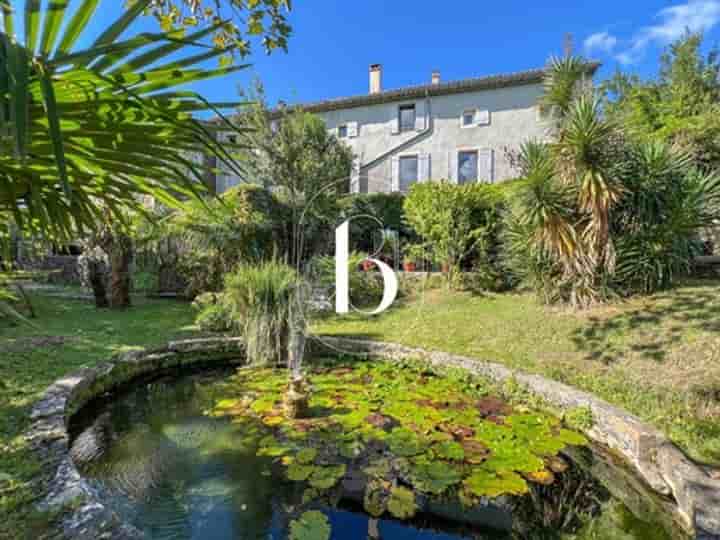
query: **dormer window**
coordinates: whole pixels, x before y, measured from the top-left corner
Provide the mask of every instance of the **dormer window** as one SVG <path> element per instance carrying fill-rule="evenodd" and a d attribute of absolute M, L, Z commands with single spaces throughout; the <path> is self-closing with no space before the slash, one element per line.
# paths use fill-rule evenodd
<path fill-rule="evenodd" d="M 399 107 L 399 127 L 401 132 L 410 131 L 414 131 L 416 128 L 416 108 L 414 104 L 410 105 L 404 105 Z"/>

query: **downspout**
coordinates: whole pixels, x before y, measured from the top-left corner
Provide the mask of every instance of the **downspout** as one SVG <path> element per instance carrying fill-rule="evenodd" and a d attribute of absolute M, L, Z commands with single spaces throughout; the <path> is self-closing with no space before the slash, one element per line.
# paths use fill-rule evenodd
<path fill-rule="evenodd" d="M 434 124 L 431 107 L 432 101 L 428 90 L 425 91 L 425 121 L 426 128 L 408 140 L 397 145 L 386 151 L 360 167 L 360 176 L 369 169 L 377 165 L 393 155 L 414 144 L 423 138 L 431 134 L 434 129 Z"/>

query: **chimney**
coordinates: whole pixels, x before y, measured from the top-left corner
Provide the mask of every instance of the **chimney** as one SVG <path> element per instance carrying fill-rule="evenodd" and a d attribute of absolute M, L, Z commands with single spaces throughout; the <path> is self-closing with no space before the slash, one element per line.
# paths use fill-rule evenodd
<path fill-rule="evenodd" d="M 441 75 L 439 70 L 435 70 L 432 72 L 431 81 L 432 85 L 439 85 L 441 80 Z"/>
<path fill-rule="evenodd" d="M 382 64 L 372 64 L 369 69 L 369 87 L 370 94 L 376 94 L 382 91 Z"/>

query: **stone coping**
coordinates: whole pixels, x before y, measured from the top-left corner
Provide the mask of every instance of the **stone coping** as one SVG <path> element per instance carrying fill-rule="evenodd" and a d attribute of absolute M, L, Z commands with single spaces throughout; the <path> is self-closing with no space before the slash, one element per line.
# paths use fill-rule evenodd
<path fill-rule="evenodd" d="M 44 463 L 44 469 L 50 477 L 39 510 L 52 512 L 67 510 L 56 524 L 58 536 L 76 540 L 118 539 L 127 540 L 144 538 L 142 534 L 131 526 L 121 522 L 117 515 L 105 506 L 96 492 L 78 471 L 70 456 L 70 440 L 68 424 L 71 417 L 93 399 L 111 390 L 140 377 L 169 370 L 218 363 L 244 364 L 244 348 L 241 338 L 211 338 L 169 342 L 161 347 L 119 354 L 107 362 L 91 368 L 80 369 L 59 379 L 48 388 L 31 412 L 32 425 L 25 437 Z"/>
<path fill-rule="evenodd" d="M 720 539 L 720 477 L 717 472 L 705 469 L 690 460 L 658 430 L 644 423 L 636 417 L 594 396 L 558 382 L 473 358 L 379 342 L 339 337 L 323 336 L 313 342 L 316 349 L 355 354 L 392 361 L 415 358 L 435 366 L 458 368 L 500 382 L 513 379 L 561 410 L 587 407 L 593 412 L 594 424 L 586 433 L 593 440 L 613 450 L 627 461 L 654 491 L 675 498 L 677 519 L 699 540 Z M 93 399 L 132 380 L 158 372 L 219 362 L 244 364 L 244 350 L 241 338 L 222 337 L 169 342 L 166 346 L 121 354 L 93 368 L 84 368 L 63 377 L 50 386 L 33 408 L 31 415 L 33 422 L 25 437 L 45 463 L 45 470 L 50 476 L 40 508 L 46 510 L 73 509 L 63 514 L 58 526 L 65 537 L 79 540 L 143 538 L 141 533 L 119 519 L 114 513 L 104 506 L 95 490 L 83 479 L 70 457 L 68 422 L 73 415 Z"/>
<path fill-rule="evenodd" d="M 529 374 L 499 364 L 462 356 L 403 346 L 397 344 L 350 338 L 322 336 L 319 345 L 324 350 L 365 355 L 369 357 L 395 361 L 410 358 L 417 358 L 437 367 L 459 368 L 498 382 L 513 379 L 563 412 L 584 406 L 592 411 L 594 425 L 585 433 L 594 441 L 610 448 L 626 460 L 657 494 L 674 497 L 677 516 L 685 529 L 700 540 L 720 539 L 720 470 L 713 470 L 698 465 L 691 460 L 660 431 L 625 411 L 591 394 L 541 376 Z"/>

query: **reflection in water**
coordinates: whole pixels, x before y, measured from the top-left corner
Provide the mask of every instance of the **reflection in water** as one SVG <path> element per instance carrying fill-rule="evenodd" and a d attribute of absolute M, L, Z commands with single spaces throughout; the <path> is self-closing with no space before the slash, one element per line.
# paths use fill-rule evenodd
<path fill-rule="evenodd" d="M 220 382 L 225 374 L 216 372 L 178 378 L 164 378 L 138 385 L 106 401 L 92 403 L 73 420 L 73 457 L 83 472 L 102 493 L 116 511 L 153 540 L 286 540 L 289 523 L 301 506 L 303 491 L 299 484 L 285 482 L 273 472 L 273 458 L 255 456 L 255 449 L 238 427 L 224 419 L 209 418 L 203 414 L 223 395 Z M 344 501 L 336 508 L 321 508 L 331 522 L 333 540 L 371 540 L 548 539 L 571 538 L 581 540 L 613 538 L 632 540 L 670 538 L 651 517 L 637 518 L 577 466 L 560 475 L 556 486 L 535 486 L 529 495 L 505 501 L 503 506 L 507 519 L 495 520 L 495 530 L 481 512 L 469 511 L 446 501 L 438 501 L 443 515 L 456 523 L 420 515 L 411 523 L 369 518 L 356 503 Z M 592 458 L 573 456 L 579 462 L 587 461 L 583 468 L 594 469 Z M 462 521 L 473 521 L 473 514 L 480 516 L 481 524 L 457 525 Z M 497 531 L 498 523 L 508 525 L 512 530 Z M 571 536 L 559 533 L 572 530 Z"/>

